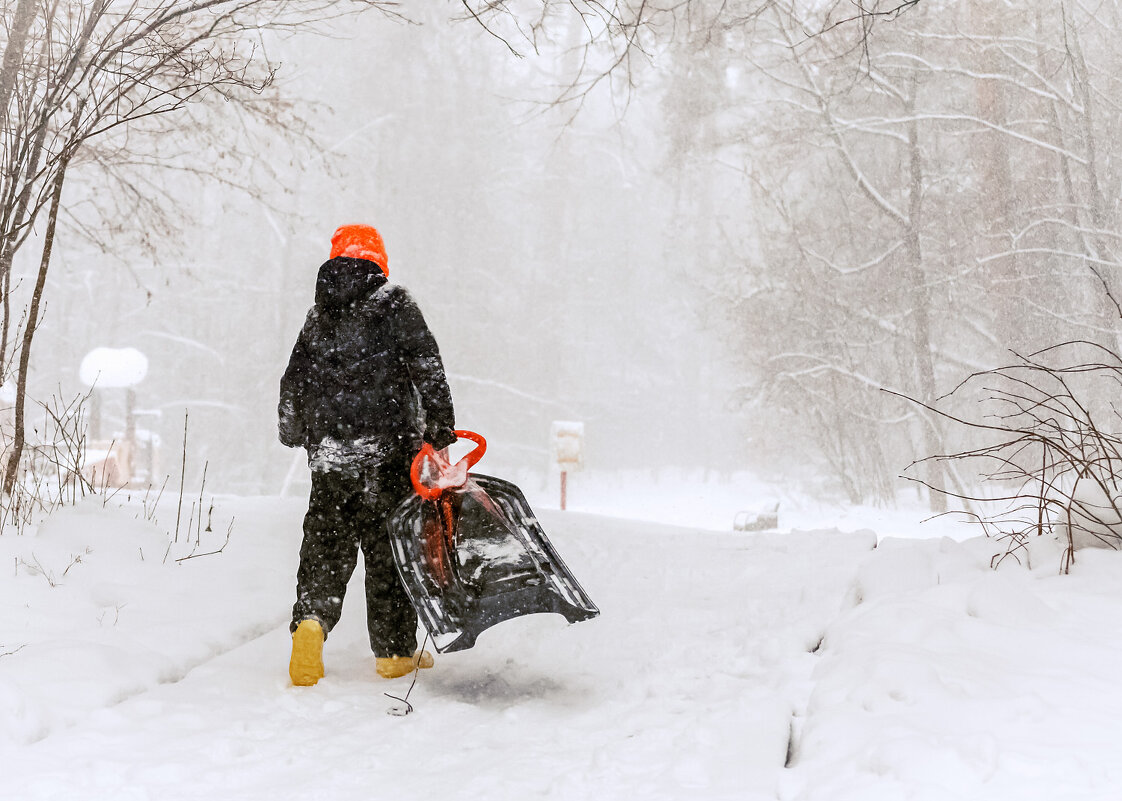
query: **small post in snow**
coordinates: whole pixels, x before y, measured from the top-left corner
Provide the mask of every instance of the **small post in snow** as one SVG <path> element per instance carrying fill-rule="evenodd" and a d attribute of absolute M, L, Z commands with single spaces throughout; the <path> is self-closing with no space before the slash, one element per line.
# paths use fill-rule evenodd
<path fill-rule="evenodd" d="M 567 478 L 569 472 L 580 470 L 583 466 L 583 454 L 584 426 L 583 422 L 563 421 L 554 421 L 551 425 L 551 451 L 560 471 L 560 510 L 567 510 Z"/>

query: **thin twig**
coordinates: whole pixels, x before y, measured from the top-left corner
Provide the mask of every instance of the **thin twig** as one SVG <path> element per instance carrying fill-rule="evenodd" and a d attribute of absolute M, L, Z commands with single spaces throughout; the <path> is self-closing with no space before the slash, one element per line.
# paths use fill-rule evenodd
<path fill-rule="evenodd" d="M 234 524 L 234 519 L 232 518 L 228 528 L 225 540 L 221 547 L 213 551 L 202 553 L 192 553 L 184 557 L 181 557 L 175 560 L 177 563 L 186 561 L 192 559 L 207 556 L 221 554 L 230 542 L 232 531 Z"/>
<path fill-rule="evenodd" d="M 182 509 L 185 477 L 185 471 L 187 447 L 187 438 L 188 412 L 185 410 L 184 425 L 184 430 L 182 451 L 181 472 L 181 476 L 175 533 L 173 542 L 178 543 Z"/>
<path fill-rule="evenodd" d="M 18 653 L 28 646 L 27 644 L 23 644 L 13 650 L 8 651 L 0 652 L 0 658 L 14 655 Z"/>

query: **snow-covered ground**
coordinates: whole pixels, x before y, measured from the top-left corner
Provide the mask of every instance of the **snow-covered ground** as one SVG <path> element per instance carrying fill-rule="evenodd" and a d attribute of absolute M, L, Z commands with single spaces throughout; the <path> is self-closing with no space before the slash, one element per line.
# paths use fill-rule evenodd
<path fill-rule="evenodd" d="M 1122 553 L 1083 550 L 1070 576 L 1060 576 L 1056 544 L 1037 542 L 1028 558 L 988 568 L 997 544 L 981 539 L 927 537 L 916 516 L 877 521 L 871 511 L 835 516 L 840 525 L 796 532 L 781 514 L 781 531 L 758 534 L 717 531 L 708 517 L 723 489 L 699 488 L 694 526 L 648 522 L 660 503 L 678 510 L 663 517 L 681 523 L 690 502 L 605 493 L 606 514 L 591 514 L 588 486 L 565 514 L 538 503 L 545 530 L 603 612 L 597 620 L 570 626 L 554 615 L 505 622 L 483 635 L 473 650 L 437 657 L 436 668 L 420 674 L 407 718 L 387 714 L 410 680 L 378 680 L 366 644 L 359 583 L 325 652 L 327 675 L 315 688 L 291 688 L 287 677 L 288 623 L 302 509 L 300 499 L 228 498 L 218 500 L 211 528 L 168 547 L 167 526 L 148 522 L 140 509 L 92 500 L 57 514 L 36 532 L 0 535 L 0 798 L 7 799 L 436 799 L 770 799 L 827 801 L 892 799 L 1116 799 L 1121 797 L 1122 655 L 1115 637 L 1122 614 Z M 231 517 L 235 526 L 222 554 L 177 560 L 222 546 Z"/>
<path fill-rule="evenodd" d="M 949 537 L 958 540 L 972 538 L 979 533 L 976 525 L 953 515 L 931 518 L 925 501 L 913 493 L 902 492 L 895 507 L 843 504 L 823 500 L 780 480 L 766 481 L 744 470 L 725 474 L 715 471 L 664 469 L 660 470 L 596 471 L 573 473 L 568 480 L 568 509 L 594 514 L 714 530 L 730 531 L 739 513 L 752 512 L 778 505 L 780 530 L 869 529 L 883 536 L 918 538 Z M 559 478 L 555 471 L 547 477 L 521 475 L 518 482 L 536 508 L 557 508 L 559 504 Z"/>

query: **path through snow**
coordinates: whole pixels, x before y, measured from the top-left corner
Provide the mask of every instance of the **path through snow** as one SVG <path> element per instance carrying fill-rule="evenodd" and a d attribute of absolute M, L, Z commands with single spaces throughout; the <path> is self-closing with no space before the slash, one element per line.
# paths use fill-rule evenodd
<path fill-rule="evenodd" d="M 744 537 L 577 515 L 545 514 L 542 523 L 603 612 L 596 621 L 569 626 L 557 615 L 513 620 L 486 633 L 472 651 L 438 657 L 436 669 L 422 673 L 411 698 L 417 712 L 403 719 L 385 714 L 392 703 L 382 692 L 403 693 L 409 682 L 377 680 L 365 641 L 361 604 L 352 599 L 326 650 L 327 676 L 316 688 L 292 689 L 285 674 L 289 636 L 275 618 L 290 606 L 288 583 L 263 578 L 292 572 L 299 517 L 293 506 L 282 529 L 275 511 L 268 526 L 241 525 L 228 554 L 171 567 L 133 569 L 130 577 L 144 606 L 164 606 L 170 617 L 149 628 L 149 645 L 133 630 L 125 642 L 97 644 L 108 650 L 97 679 L 108 684 L 94 705 L 79 699 L 92 647 L 80 637 L 33 643 L 9 660 L 32 668 L 45 650 L 58 660 L 70 648 L 75 657 L 39 688 L 37 718 L 50 728 L 18 732 L 4 755 L 6 787 L 19 787 L 19 799 L 368 798 L 374 793 L 439 799 L 610 798 L 678 799 L 702 792 L 708 798 L 775 798 L 787 755 L 792 715 L 805 704 L 814 649 L 852 583 L 854 566 L 873 545 L 873 536 L 829 533 Z M 100 585 L 100 568 L 120 570 L 109 556 L 99 568 L 97 544 L 65 583 L 40 591 L 41 603 L 60 606 L 71 596 L 88 626 L 96 624 L 84 599 Z M 145 678 L 131 674 L 130 662 L 171 647 L 173 657 L 190 664 L 191 645 L 172 643 L 185 637 L 205 642 L 216 654 L 178 680 L 169 665 L 138 695 Z M 189 574 L 198 605 L 174 591 L 162 604 L 159 592 Z M 266 634 L 226 652 L 222 641 L 270 625 Z M 219 620 L 215 637 L 207 637 L 206 622 L 218 609 L 234 620 Z M 123 631 L 135 600 L 129 600 L 114 631 Z M 82 713 L 51 710 L 75 700 Z M 75 529 L 67 542 L 81 546 L 82 534 Z"/>
<path fill-rule="evenodd" d="M 987 568 L 995 544 L 984 540 L 877 540 L 873 534 L 829 531 L 754 535 L 710 532 L 570 513 L 544 512 L 543 527 L 603 612 L 597 620 L 569 626 L 558 615 L 523 618 L 492 628 L 471 651 L 438 657 L 435 670 L 423 672 L 411 697 L 416 713 L 393 718 L 385 692 L 404 693 L 410 681 L 375 679 L 358 597 L 351 600 L 326 649 L 327 677 L 315 688 L 292 688 L 287 679 L 288 618 L 302 505 L 274 499 L 227 499 L 214 525 L 219 539 L 231 513 L 239 519 L 225 554 L 167 564 L 151 555 L 165 541 L 159 529 L 95 502 L 56 516 L 35 535 L 0 537 L 0 559 L 13 571 L 0 584 L 0 733 L 0 798 L 88 800 L 433 798 L 437 799 L 712 799 L 814 801 L 926 799 L 1116 799 L 1122 796 L 1122 772 L 1115 757 L 1122 737 L 1122 652 L 1114 643 L 1122 608 L 1122 553 L 1083 552 L 1072 576 L 1059 576 L 1056 545 L 1034 543 L 1031 564 Z"/>

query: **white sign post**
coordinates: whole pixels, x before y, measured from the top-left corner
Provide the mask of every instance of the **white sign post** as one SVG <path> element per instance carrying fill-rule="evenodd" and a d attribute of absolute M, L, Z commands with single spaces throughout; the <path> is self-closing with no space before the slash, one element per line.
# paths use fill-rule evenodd
<path fill-rule="evenodd" d="M 560 470 L 560 509 L 565 511 L 567 504 L 567 476 L 569 472 L 583 469 L 583 458 L 584 426 L 583 422 L 561 421 L 554 421 L 551 425 L 551 453 Z"/>

